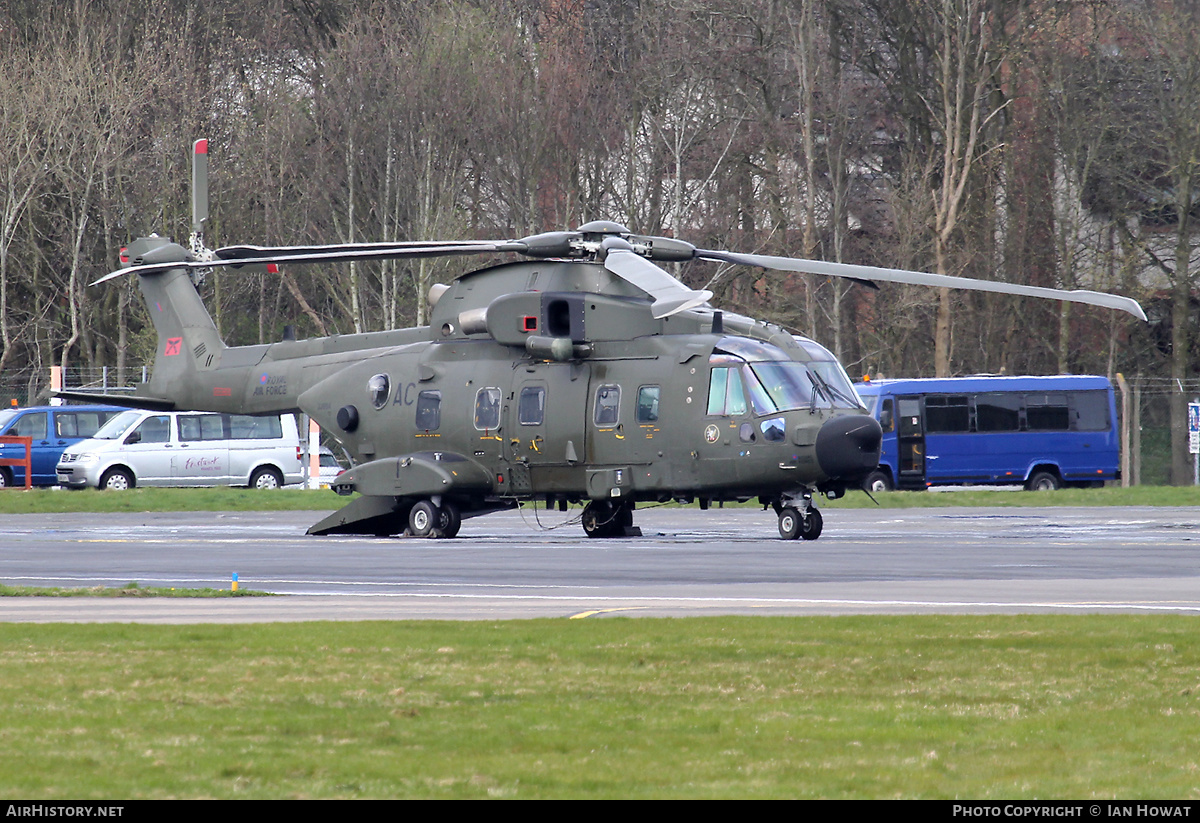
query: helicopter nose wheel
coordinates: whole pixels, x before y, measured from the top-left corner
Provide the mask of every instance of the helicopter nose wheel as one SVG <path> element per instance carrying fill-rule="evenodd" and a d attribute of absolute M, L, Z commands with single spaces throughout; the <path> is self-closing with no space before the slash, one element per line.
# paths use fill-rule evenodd
<path fill-rule="evenodd" d="M 461 512 L 452 502 L 446 501 L 440 507 L 427 498 L 415 504 L 409 514 L 409 532 L 413 537 L 428 538 L 452 538 L 456 536 L 461 525 Z"/>
<path fill-rule="evenodd" d="M 821 534 L 823 527 L 823 519 L 819 510 L 810 506 L 804 514 L 794 507 L 784 507 L 778 515 L 778 526 L 780 535 L 783 539 L 790 540 L 801 538 L 808 540 L 816 540 Z"/>

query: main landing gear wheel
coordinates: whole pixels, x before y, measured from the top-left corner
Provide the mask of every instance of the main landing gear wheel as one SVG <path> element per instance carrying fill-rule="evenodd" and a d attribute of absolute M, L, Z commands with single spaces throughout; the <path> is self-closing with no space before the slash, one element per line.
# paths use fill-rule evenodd
<path fill-rule="evenodd" d="M 591 501 L 585 507 L 582 517 L 582 524 L 586 535 L 590 538 L 600 538 L 625 536 L 633 524 L 633 509 L 631 504 L 614 504 L 608 501 Z"/>
<path fill-rule="evenodd" d="M 409 514 L 408 523 L 410 534 L 415 537 L 426 538 L 451 538 L 457 535 L 461 524 L 461 514 L 456 506 L 448 502 L 440 507 L 429 500 L 421 500 L 413 506 Z"/>
<path fill-rule="evenodd" d="M 780 536 L 786 540 L 792 540 L 797 538 L 800 533 L 803 520 L 798 510 L 792 507 L 786 507 L 778 514 L 778 525 Z"/>
<path fill-rule="evenodd" d="M 785 507 L 778 514 L 778 526 L 780 535 L 783 539 L 790 540 L 801 538 L 808 540 L 816 540 L 820 535 L 823 528 L 823 519 L 820 511 L 815 508 L 809 508 L 805 517 L 800 511 L 793 507 Z"/>
<path fill-rule="evenodd" d="M 808 516 L 803 520 L 800 535 L 804 540 L 816 540 L 821 535 L 823 527 L 823 519 L 820 511 L 814 508 L 810 508 L 808 512 Z"/>

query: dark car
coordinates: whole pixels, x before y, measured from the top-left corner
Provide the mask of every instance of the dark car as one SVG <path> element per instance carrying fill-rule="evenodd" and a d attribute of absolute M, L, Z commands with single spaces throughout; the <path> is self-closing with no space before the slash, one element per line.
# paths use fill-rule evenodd
<path fill-rule="evenodd" d="M 32 486 L 48 486 L 57 484 L 56 467 L 62 453 L 67 447 L 93 436 L 108 419 L 125 410 L 114 406 L 84 405 L 60 405 L 8 409 L 0 412 L 0 435 L 32 437 Z M 0 486 L 23 486 L 25 482 L 24 466 L 0 466 Z M 0 458 L 24 459 L 24 447 L 18 444 L 5 444 L 0 447 Z"/>

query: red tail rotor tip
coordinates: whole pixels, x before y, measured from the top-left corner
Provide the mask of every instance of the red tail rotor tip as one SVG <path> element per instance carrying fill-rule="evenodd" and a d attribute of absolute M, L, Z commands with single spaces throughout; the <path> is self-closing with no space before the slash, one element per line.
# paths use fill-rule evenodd
<path fill-rule="evenodd" d="M 195 141 L 193 148 L 195 154 L 207 154 L 208 150 L 208 140 L 203 138 Z"/>

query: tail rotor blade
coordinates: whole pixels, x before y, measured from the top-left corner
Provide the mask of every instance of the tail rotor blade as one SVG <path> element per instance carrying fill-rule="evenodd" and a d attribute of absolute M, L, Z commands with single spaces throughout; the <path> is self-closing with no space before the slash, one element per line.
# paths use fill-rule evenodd
<path fill-rule="evenodd" d="M 208 140 L 203 138 L 195 141 L 193 145 L 192 168 L 192 229 L 195 234 L 202 236 L 209 216 L 208 207 L 209 200 L 208 189 Z"/>

